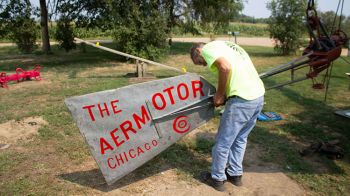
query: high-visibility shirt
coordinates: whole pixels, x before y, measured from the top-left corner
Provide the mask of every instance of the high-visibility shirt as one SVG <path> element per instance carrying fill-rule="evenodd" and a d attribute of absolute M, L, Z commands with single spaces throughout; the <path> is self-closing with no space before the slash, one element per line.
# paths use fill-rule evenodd
<path fill-rule="evenodd" d="M 222 57 L 230 63 L 231 69 L 230 73 L 229 78 L 226 85 L 226 97 L 235 96 L 235 95 L 247 100 L 252 100 L 264 95 L 265 91 L 264 85 L 257 72 L 249 56 L 246 51 L 236 44 L 228 41 L 212 41 L 203 46 L 201 53 L 201 57 L 202 56 L 206 62 L 210 71 L 217 74 L 218 70 L 214 63 L 218 58 Z"/>

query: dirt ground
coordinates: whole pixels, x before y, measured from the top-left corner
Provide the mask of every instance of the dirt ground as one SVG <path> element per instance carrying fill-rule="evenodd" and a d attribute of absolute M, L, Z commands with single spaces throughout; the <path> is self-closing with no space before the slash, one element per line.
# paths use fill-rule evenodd
<path fill-rule="evenodd" d="M 245 171 L 243 179 L 243 187 L 237 187 L 229 183 L 225 184 L 227 192 L 219 192 L 194 178 L 188 177 L 185 178 L 177 173 L 177 169 L 167 165 L 161 166 L 164 168 L 159 168 L 159 173 L 152 174 L 145 176 L 139 176 L 137 170 L 128 175 L 111 186 L 106 185 L 101 174 L 96 170 L 97 166 L 92 159 L 79 167 L 71 169 L 69 173 L 63 175 L 64 180 L 76 178 L 75 185 L 85 189 L 90 194 L 115 195 L 165 195 L 170 196 L 189 195 L 193 196 L 216 195 L 294 195 L 308 195 L 306 191 L 283 173 L 281 168 L 271 163 L 267 164 L 259 160 L 259 150 L 253 146 L 249 145 L 248 146 L 244 163 L 245 167 Z M 185 137 L 197 137 L 201 132 L 201 127 Z"/>
<path fill-rule="evenodd" d="M 18 121 L 12 120 L 2 124 L 0 124 L 0 149 L 2 144 L 3 147 L 10 145 L 8 144 L 16 144 L 19 140 L 23 140 L 27 139 L 36 134 L 39 128 L 48 123 L 41 117 L 29 117 L 31 118 L 26 118 L 20 121 Z"/>
<path fill-rule="evenodd" d="M 245 173 L 243 179 L 243 187 L 236 187 L 230 183 L 226 183 L 227 192 L 221 193 L 191 177 L 185 178 L 177 173 L 177 169 L 166 165 L 162 168 L 159 168 L 159 173 L 152 174 L 146 177 L 140 176 L 135 171 L 130 174 L 111 186 L 107 186 L 94 160 L 90 158 L 82 164 L 78 166 L 71 166 L 67 167 L 57 176 L 60 183 L 68 183 L 79 189 L 84 189 L 86 194 L 119 195 L 166 195 L 170 196 L 187 195 L 196 195 L 200 196 L 207 195 L 299 195 L 305 195 L 307 192 L 295 182 L 285 175 L 278 166 L 270 163 L 265 163 L 258 158 L 260 153 L 258 148 L 248 145 L 244 163 L 245 167 Z M 36 134 L 38 129 L 48 123 L 40 117 L 31 117 L 20 121 L 13 120 L 0 125 L 0 136 L 1 152 L 7 148 L 16 148 L 18 142 L 25 142 Z M 203 137 L 202 129 L 208 129 L 208 127 L 200 127 L 185 137 L 194 138 Z M 210 156 L 207 160 L 210 161 Z M 214 137 L 212 135 L 207 137 Z"/>

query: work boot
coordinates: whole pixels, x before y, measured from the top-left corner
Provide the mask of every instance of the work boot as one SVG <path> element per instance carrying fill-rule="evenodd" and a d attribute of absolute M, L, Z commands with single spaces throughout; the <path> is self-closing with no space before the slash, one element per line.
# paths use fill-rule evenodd
<path fill-rule="evenodd" d="M 226 177 L 227 175 L 227 180 L 233 184 L 233 185 L 237 186 L 241 186 L 243 185 L 242 180 L 242 175 L 238 176 L 230 176 L 227 171 L 227 167 L 225 170 Z"/>
<path fill-rule="evenodd" d="M 220 181 L 216 180 L 211 177 L 211 173 L 209 172 L 202 172 L 200 176 L 200 180 L 204 183 L 212 187 L 218 191 L 223 192 L 226 190 L 224 186 L 225 181 Z"/>

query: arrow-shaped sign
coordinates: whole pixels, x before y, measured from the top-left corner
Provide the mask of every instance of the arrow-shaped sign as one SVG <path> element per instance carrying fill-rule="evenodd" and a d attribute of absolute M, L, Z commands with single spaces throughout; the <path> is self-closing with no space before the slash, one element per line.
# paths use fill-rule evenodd
<path fill-rule="evenodd" d="M 169 147 L 182 137 L 202 124 L 211 119 L 214 115 L 214 109 L 212 97 L 215 92 L 215 88 L 208 82 L 200 76 L 193 74 L 188 74 L 180 76 L 133 85 L 113 90 L 109 90 L 66 99 L 65 102 L 72 114 L 79 128 L 81 133 L 89 146 L 91 152 L 108 184 L 111 184 L 142 165 Z"/>

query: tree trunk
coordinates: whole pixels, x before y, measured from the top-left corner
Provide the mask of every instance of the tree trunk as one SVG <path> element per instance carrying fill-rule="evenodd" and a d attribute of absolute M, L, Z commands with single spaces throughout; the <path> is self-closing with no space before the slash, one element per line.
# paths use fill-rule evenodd
<path fill-rule="evenodd" d="M 47 9 L 46 0 L 40 0 L 41 19 L 41 23 L 42 37 L 42 48 L 43 52 L 47 54 L 50 53 L 51 49 L 50 46 L 50 42 L 48 28 L 48 13 Z"/>

